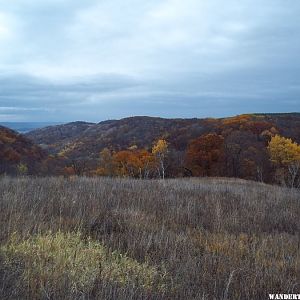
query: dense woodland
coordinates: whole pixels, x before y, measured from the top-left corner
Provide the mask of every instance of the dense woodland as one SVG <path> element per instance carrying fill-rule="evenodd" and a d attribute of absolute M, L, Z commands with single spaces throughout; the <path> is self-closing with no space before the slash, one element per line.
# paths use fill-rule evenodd
<path fill-rule="evenodd" d="M 283 183 L 292 186 L 299 186 L 299 149 L 296 145 L 300 143 L 300 114 L 252 114 L 220 119 L 167 119 L 144 117 L 137 117 L 101 122 L 97 124 L 81 122 L 77 122 L 43 128 L 30 132 L 24 137 L 2 127 L 0 133 L 1 173 L 14 174 L 55 175 L 117 176 L 139 178 L 166 178 L 199 176 L 204 177 L 234 177 L 272 183 Z M 274 156 L 282 147 L 281 158 Z"/>

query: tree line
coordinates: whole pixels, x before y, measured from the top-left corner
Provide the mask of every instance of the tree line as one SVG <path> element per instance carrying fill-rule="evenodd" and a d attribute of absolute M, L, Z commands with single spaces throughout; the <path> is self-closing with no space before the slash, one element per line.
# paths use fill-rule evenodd
<path fill-rule="evenodd" d="M 285 120 L 276 123 L 257 116 L 241 115 L 235 117 L 217 120 L 213 119 L 208 119 L 201 123 L 188 127 L 183 124 L 172 131 L 171 127 L 166 127 L 156 135 L 151 130 L 151 139 L 146 132 L 144 137 L 137 135 L 135 129 L 119 135 L 114 139 L 100 141 L 101 145 L 90 139 L 80 139 L 74 143 L 68 144 L 59 151 L 50 155 L 31 142 L 15 135 L 11 131 L 3 129 L 0 133 L 0 173 L 30 175 L 55 176 L 59 175 L 66 176 L 78 175 L 93 176 L 111 176 L 130 177 L 143 179 L 160 178 L 171 178 L 192 176 L 197 177 L 232 177 L 271 183 L 278 183 L 294 187 L 300 186 L 299 149 L 299 128 L 290 126 L 291 124 Z"/>
<path fill-rule="evenodd" d="M 55 171 L 67 175 L 115 176 L 139 178 L 144 179 L 154 178 L 199 177 L 231 177 L 270 183 L 277 183 L 289 186 L 295 187 L 300 185 L 300 146 L 290 138 L 284 137 L 273 123 L 258 119 L 253 120 L 247 114 L 223 120 L 220 125 L 212 127 L 211 131 L 201 134 L 196 138 L 188 140 L 185 145 L 179 145 L 172 139 L 168 139 L 168 133 L 154 141 L 151 147 L 139 147 L 135 144 L 125 149 L 116 150 L 113 144 L 101 150 L 96 160 L 77 157 L 73 159 L 63 156 L 55 160 L 60 162 L 60 167 Z M 50 169 L 56 164 L 50 164 Z M 52 162 L 56 159 L 52 158 Z"/>
<path fill-rule="evenodd" d="M 293 187 L 300 187 L 300 146 L 295 142 L 288 138 L 283 137 L 278 134 L 271 136 L 264 149 L 256 148 L 254 144 L 245 149 L 241 149 L 241 144 L 234 143 L 232 139 L 226 141 L 224 137 L 215 133 L 208 133 L 190 142 L 185 152 L 179 154 L 171 148 L 165 139 L 160 139 L 155 142 L 151 150 L 139 149 L 135 145 L 126 150 L 114 151 L 107 148 L 103 149 L 99 154 L 99 159 L 97 163 L 97 167 L 90 171 L 85 167 L 80 160 L 72 162 L 69 166 L 64 168 L 64 174 L 69 175 L 79 175 L 88 174 L 94 176 L 114 176 L 138 178 L 142 179 L 174 177 L 184 176 L 207 177 L 236 177 L 255 180 L 265 182 L 274 182 Z M 241 137 L 245 139 L 248 137 Z"/>

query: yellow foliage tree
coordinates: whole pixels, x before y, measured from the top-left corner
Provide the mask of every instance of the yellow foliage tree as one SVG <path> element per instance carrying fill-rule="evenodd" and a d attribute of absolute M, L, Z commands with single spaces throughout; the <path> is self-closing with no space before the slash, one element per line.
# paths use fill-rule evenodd
<path fill-rule="evenodd" d="M 159 175 L 163 180 L 165 177 L 165 171 L 166 167 L 165 166 L 165 162 L 168 151 L 168 145 L 167 141 L 163 139 L 159 139 L 152 149 L 152 154 L 156 157 L 158 164 L 158 171 Z"/>
<path fill-rule="evenodd" d="M 289 183 L 291 187 L 294 187 L 298 180 L 299 182 L 300 160 L 300 145 L 299 145 L 288 138 L 283 137 L 276 135 L 269 141 L 268 149 L 270 156 L 271 161 L 280 168 L 284 168 L 288 170 L 289 178 Z"/>

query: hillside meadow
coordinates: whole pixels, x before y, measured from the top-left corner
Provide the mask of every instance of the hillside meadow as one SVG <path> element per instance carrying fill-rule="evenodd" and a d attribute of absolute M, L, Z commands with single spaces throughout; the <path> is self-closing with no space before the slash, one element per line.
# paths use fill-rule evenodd
<path fill-rule="evenodd" d="M 114 178 L 58 177 L 40 178 L 24 177 L 14 178 L 2 176 L 0 180 L 0 299 L 208 299 L 268 299 L 268 293 L 300 293 L 300 287 L 300 230 L 300 194 L 297 190 L 237 179 L 203 178 L 156 180 L 139 180 Z"/>

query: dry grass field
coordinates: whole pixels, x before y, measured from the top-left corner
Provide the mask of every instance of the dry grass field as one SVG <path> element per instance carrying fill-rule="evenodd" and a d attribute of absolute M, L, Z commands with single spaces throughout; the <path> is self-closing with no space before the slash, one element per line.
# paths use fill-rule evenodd
<path fill-rule="evenodd" d="M 150 181 L 102 178 L 18 178 L 0 177 L 0 299 L 184 299 L 268 299 L 267 293 L 300 293 L 300 193 L 294 190 L 239 180 L 221 179 L 178 179 L 161 181 L 157 180 Z"/>

